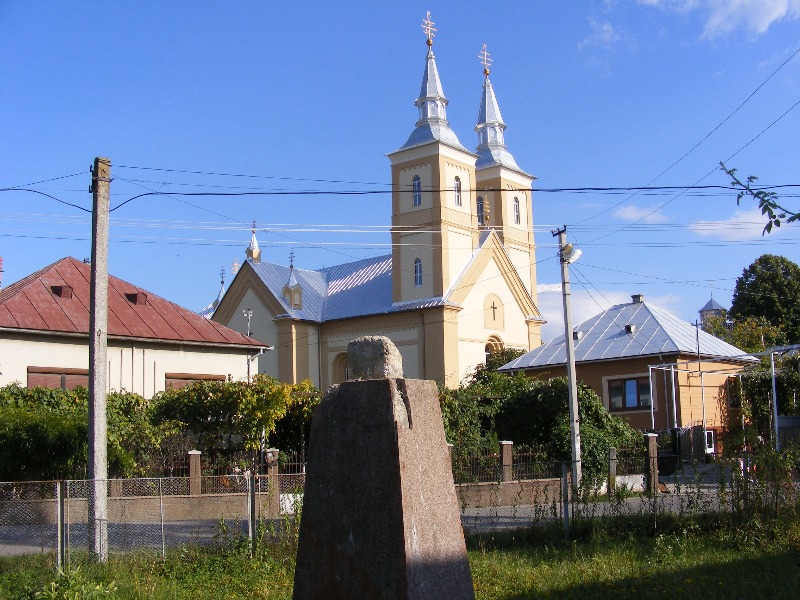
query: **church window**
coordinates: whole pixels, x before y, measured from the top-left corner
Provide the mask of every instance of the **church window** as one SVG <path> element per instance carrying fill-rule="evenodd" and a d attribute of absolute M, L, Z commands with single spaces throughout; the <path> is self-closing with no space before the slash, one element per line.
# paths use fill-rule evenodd
<path fill-rule="evenodd" d="M 459 177 L 455 177 L 454 182 L 454 192 L 455 206 L 462 206 L 461 193 L 461 181 Z"/>
<path fill-rule="evenodd" d="M 421 259 L 417 258 L 414 262 L 414 283 L 415 287 L 422 287 L 422 263 Z"/>
<path fill-rule="evenodd" d="M 484 226 L 485 224 L 484 197 L 480 196 L 477 199 L 477 217 L 479 226 Z"/>
<path fill-rule="evenodd" d="M 419 176 L 415 175 L 412 181 L 412 205 L 416 207 L 421 205 L 421 181 Z"/>
<path fill-rule="evenodd" d="M 484 350 L 485 362 L 488 362 L 489 358 L 494 354 L 504 349 L 504 345 L 503 340 L 496 336 L 491 336 L 487 342 Z"/>
<path fill-rule="evenodd" d="M 339 353 L 334 359 L 332 366 L 332 378 L 335 383 L 340 383 L 350 379 L 350 370 L 346 352 Z"/>
<path fill-rule="evenodd" d="M 518 198 L 514 196 L 513 203 L 513 214 L 514 224 L 519 225 L 521 221 L 520 208 L 520 203 Z"/>

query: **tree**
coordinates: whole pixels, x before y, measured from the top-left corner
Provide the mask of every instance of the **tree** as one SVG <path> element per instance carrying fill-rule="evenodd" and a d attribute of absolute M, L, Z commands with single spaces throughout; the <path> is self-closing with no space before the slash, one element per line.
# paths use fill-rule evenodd
<path fill-rule="evenodd" d="M 781 329 L 772 325 L 763 317 L 755 317 L 749 316 L 737 321 L 730 319 L 727 311 L 722 310 L 720 315 L 706 318 L 703 323 L 703 329 L 708 333 L 746 352 L 761 352 L 768 348 L 779 344 L 782 337 Z"/>
<path fill-rule="evenodd" d="M 741 198 L 748 196 L 758 201 L 759 207 L 768 220 L 761 235 L 771 232 L 772 228 L 781 226 L 781 220 L 790 223 L 800 219 L 800 213 L 788 209 L 778 204 L 778 197 L 776 192 L 753 187 L 758 178 L 752 175 L 747 177 L 744 183 L 736 176 L 736 169 L 728 169 L 724 163 L 720 162 L 720 169 L 732 178 L 731 185 L 736 189 L 740 190 L 737 196 L 737 205 L 740 205 Z"/>
<path fill-rule="evenodd" d="M 767 323 L 780 329 L 783 335 L 780 342 L 792 344 L 800 342 L 800 266 L 782 256 L 764 254 L 745 269 L 736 282 L 730 314 L 734 321 L 742 321 L 749 317 L 765 319 Z"/>
<path fill-rule="evenodd" d="M 319 396 L 308 381 L 295 386 L 283 383 L 272 377 L 262 374 L 256 374 L 251 383 L 228 381 L 197 381 L 183 388 L 163 391 L 153 400 L 153 421 L 157 424 L 164 422 L 176 421 L 196 436 L 197 449 L 207 453 L 213 449 L 222 446 L 228 448 L 241 447 L 248 450 L 258 449 L 262 442 L 262 435 L 268 436 L 276 431 L 276 424 L 288 414 L 291 407 L 298 404 L 298 414 L 308 419 Z"/>
<path fill-rule="evenodd" d="M 534 445 L 544 449 L 549 457 L 561 460 L 570 460 L 571 454 L 567 380 L 564 376 L 544 381 L 531 381 L 529 386 L 506 401 L 497 415 L 497 433 L 501 439 L 509 439 L 518 444 Z M 642 448 L 642 436 L 620 417 L 609 413 L 596 393 L 589 387 L 581 382 L 578 387 L 578 404 L 581 433 L 581 453 L 584 475 L 588 481 L 600 478 L 607 468 L 608 449 L 612 446 L 619 448 Z"/>

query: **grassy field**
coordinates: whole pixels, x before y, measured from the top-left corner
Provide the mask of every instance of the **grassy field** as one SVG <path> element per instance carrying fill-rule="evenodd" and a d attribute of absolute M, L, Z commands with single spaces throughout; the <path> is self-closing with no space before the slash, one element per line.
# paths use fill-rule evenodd
<path fill-rule="evenodd" d="M 574 598 L 586 599 L 625 597 L 648 598 L 797 599 L 800 595 L 800 525 L 792 523 L 779 528 L 754 525 L 733 530 L 710 532 L 685 529 L 653 537 L 616 532 L 585 535 L 583 541 L 563 541 L 554 536 L 521 532 L 514 536 L 471 538 L 469 556 L 477 599 Z M 40 598 L 208 599 L 231 598 L 291 599 L 295 549 L 290 545 L 266 547 L 258 559 L 249 559 L 242 544 L 230 543 L 217 549 L 187 548 L 171 553 L 167 559 L 143 553 L 113 556 L 107 565 L 94 565 L 74 559 L 72 571 L 65 577 L 54 579 L 51 556 L 35 556 L 0 560 L 0 598 L 33 598 L 38 590 Z"/>

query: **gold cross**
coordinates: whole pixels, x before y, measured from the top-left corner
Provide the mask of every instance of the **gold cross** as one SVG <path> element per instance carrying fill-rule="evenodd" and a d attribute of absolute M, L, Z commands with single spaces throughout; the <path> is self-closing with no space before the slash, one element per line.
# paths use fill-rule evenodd
<path fill-rule="evenodd" d="M 423 31 L 425 32 L 427 39 L 427 43 L 430 47 L 432 44 L 432 40 L 437 30 L 433 27 L 434 23 L 430 18 L 431 16 L 429 11 L 427 11 L 425 19 L 422 24 Z"/>
<path fill-rule="evenodd" d="M 477 56 L 481 59 L 481 62 L 484 67 L 484 73 L 487 77 L 489 74 L 489 67 L 493 61 L 490 57 L 490 55 L 487 51 L 487 47 L 484 43 L 481 53 Z"/>

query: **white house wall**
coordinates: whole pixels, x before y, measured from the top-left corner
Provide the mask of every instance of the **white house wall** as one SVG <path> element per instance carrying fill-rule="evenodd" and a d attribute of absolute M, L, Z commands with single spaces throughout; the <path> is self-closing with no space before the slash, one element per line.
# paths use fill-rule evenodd
<path fill-rule="evenodd" d="M 107 352 L 108 366 L 108 390 L 133 392 L 148 398 L 165 389 L 165 373 L 179 373 L 229 376 L 234 380 L 245 380 L 247 376 L 247 365 L 246 352 L 242 350 L 228 350 L 187 345 L 164 345 L 148 343 L 125 343 L 110 339 Z M 88 369 L 89 361 L 88 344 L 85 340 L 49 337 L 45 340 L 29 337 L 4 338 L 0 343 L 0 386 L 16 382 L 27 385 L 28 367 L 42 367 L 58 369 Z"/>

